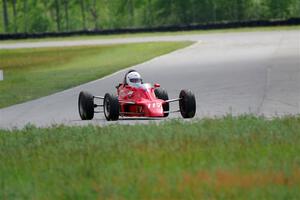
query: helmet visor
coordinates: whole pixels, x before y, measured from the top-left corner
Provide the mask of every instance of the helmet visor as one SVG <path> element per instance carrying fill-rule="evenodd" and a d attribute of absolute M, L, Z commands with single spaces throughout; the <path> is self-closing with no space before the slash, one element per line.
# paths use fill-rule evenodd
<path fill-rule="evenodd" d="M 132 78 L 131 80 L 130 78 L 130 82 L 135 83 L 141 83 L 143 81 L 139 78 Z"/>

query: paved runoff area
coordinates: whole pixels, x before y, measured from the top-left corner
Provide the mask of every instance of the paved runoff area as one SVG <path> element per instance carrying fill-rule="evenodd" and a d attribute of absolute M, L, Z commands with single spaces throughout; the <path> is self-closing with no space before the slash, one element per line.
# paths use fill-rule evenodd
<path fill-rule="evenodd" d="M 267 117 L 290 115 L 296 115 L 300 113 L 300 30 L 290 31 L 250 32 L 168 36 L 135 38 L 89 40 L 75 41 L 35 42 L 30 43 L 0 44 L 0 49 L 63 46 L 90 45 L 159 41 L 196 41 L 193 45 L 153 59 L 147 62 L 132 67 L 140 72 L 145 82 L 160 83 L 168 92 L 170 98 L 177 97 L 181 89 L 190 89 L 196 94 L 197 108 L 196 118 L 209 117 L 220 117 L 227 114 L 237 115 L 246 114 L 263 115 Z M 81 90 L 86 90 L 95 95 L 103 95 L 107 92 L 116 92 L 115 87 L 122 79 L 127 69 L 108 76 L 62 92 L 28 102 L 6 108 L 0 110 L 0 128 L 21 128 L 29 123 L 42 127 L 54 124 L 77 125 L 93 124 L 102 125 L 116 123 L 125 124 L 159 122 L 164 120 L 152 120 L 122 119 L 117 122 L 107 122 L 102 114 L 96 114 L 92 121 L 81 121 L 79 116 L 77 107 L 78 95 Z M 168 118 L 179 118 L 180 114 L 171 114 Z M 177 111 L 179 103 L 174 103 L 171 108 Z"/>

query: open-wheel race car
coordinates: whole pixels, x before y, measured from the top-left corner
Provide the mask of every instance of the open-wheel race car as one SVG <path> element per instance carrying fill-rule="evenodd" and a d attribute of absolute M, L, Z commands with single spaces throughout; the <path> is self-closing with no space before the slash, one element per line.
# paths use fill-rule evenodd
<path fill-rule="evenodd" d="M 104 113 L 105 117 L 108 121 L 114 121 L 119 119 L 119 117 L 138 117 L 155 118 L 166 117 L 171 113 L 180 112 L 183 118 L 194 118 L 196 111 L 196 103 L 194 94 L 189 90 L 181 90 L 178 98 L 170 99 L 169 100 L 168 93 L 157 84 L 152 85 L 148 83 L 143 83 L 140 74 L 134 70 L 129 70 L 126 74 L 123 82 L 116 86 L 117 90 L 117 95 L 109 93 L 107 93 L 103 96 L 95 96 L 85 91 L 81 91 L 79 95 L 78 104 L 79 113 L 82 120 L 89 120 L 93 119 L 95 113 Z M 173 102 L 179 102 L 179 110 L 170 111 L 169 103 Z M 100 104 L 95 103 L 100 101 Z"/>

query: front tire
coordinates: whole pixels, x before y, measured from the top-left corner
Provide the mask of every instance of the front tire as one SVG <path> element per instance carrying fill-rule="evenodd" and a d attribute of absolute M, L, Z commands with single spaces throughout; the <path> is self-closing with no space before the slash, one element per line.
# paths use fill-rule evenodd
<path fill-rule="evenodd" d="M 195 116 L 196 110 L 196 104 L 195 95 L 191 92 L 193 91 L 187 90 L 181 90 L 179 97 L 180 98 L 179 105 L 180 111 L 183 118 L 193 118 Z"/>
<path fill-rule="evenodd" d="M 94 100 L 93 95 L 85 91 L 81 91 L 79 95 L 78 102 L 78 104 L 79 114 L 82 120 L 89 120 L 93 119 L 94 115 Z"/>
<path fill-rule="evenodd" d="M 166 100 L 164 101 L 169 100 L 168 94 L 166 90 L 159 88 L 158 88 L 154 90 L 154 92 L 157 98 L 159 99 Z M 163 111 L 165 112 L 169 112 L 169 103 L 165 103 L 161 106 L 163 107 Z M 168 113 L 164 113 L 164 117 L 166 117 L 170 114 Z"/>
<path fill-rule="evenodd" d="M 104 97 L 104 112 L 105 118 L 109 121 L 115 121 L 119 119 L 119 101 L 117 96 L 112 94 L 108 94 L 107 92 Z"/>

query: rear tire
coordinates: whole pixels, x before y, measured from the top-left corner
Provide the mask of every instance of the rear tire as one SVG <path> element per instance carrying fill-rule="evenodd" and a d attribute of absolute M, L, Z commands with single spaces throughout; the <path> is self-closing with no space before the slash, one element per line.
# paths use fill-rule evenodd
<path fill-rule="evenodd" d="M 195 116 L 196 110 L 196 102 L 194 94 L 189 90 L 181 90 L 179 97 L 181 100 L 179 102 L 179 106 L 181 114 L 183 118 L 193 118 Z"/>
<path fill-rule="evenodd" d="M 159 99 L 166 100 L 164 101 L 169 100 L 168 94 L 166 90 L 159 88 L 158 88 L 154 90 L 154 92 L 157 98 Z M 169 110 L 169 103 L 165 103 L 161 106 L 163 106 L 163 110 L 164 112 L 168 112 Z M 166 117 L 170 114 L 168 113 L 164 113 L 164 117 Z"/>
<path fill-rule="evenodd" d="M 117 96 L 112 94 L 107 93 L 104 97 L 104 112 L 105 118 L 109 121 L 115 121 L 119 119 L 119 101 Z"/>
<path fill-rule="evenodd" d="M 94 115 L 94 100 L 93 95 L 85 91 L 81 91 L 79 95 L 78 102 L 78 104 L 79 114 L 82 120 L 89 120 L 93 119 Z"/>

